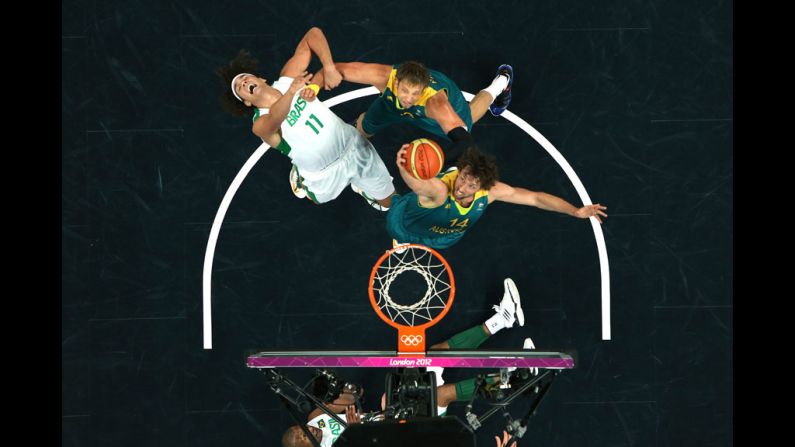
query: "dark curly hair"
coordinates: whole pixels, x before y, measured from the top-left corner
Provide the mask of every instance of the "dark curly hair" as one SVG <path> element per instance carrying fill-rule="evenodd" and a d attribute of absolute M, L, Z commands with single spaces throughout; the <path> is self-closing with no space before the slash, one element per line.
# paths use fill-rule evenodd
<path fill-rule="evenodd" d="M 426 88 L 430 83 L 431 77 L 430 73 L 426 67 L 422 63 L 414 61 L 408 61 L 401 64 L 398 68 L 396 73 L 396 77 L 399 82 L 405 81 L 412 85 L 419 85 Z"/>
<path fill-rule="evenodd" d="M 495 157 L 489 154 L 484 153 L 473 147 L 468 147 L 457 161 L 456 164 L 460 172 L 469 167 L 469 174 L 473 176 L 479 180 L 482 189 L 488 189 L 492 187 L 499 178 L 499 173 Z"/>
<path fill-rule="evenodd" d="M 250 54 L 247 50 L 241 49 L 235 58 L 230 61 L 226 66 L 219 67 L 215 70 L 215 74 L 219 77 L 222 84 L 223 89 L 219 97 L 222 108 L 227 112 L 236 116 L 250 116 L 253 112 L 254 106 L 247 106 L 233 95 L 230 86 L 234 77 L 241 73 L 250 73 L 256 75 L 256 71 L 259 61 Z"/>

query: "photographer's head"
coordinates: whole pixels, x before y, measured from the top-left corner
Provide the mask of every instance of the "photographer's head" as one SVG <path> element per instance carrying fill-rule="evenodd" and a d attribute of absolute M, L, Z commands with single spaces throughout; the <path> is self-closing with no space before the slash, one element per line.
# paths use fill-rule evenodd
<path fill-rule="evenodd" d="M 282 438 L 282 447 L 314 447 L 310 439 L 309 439 L 300 426 L 294 425 L 287 429 Z M 306 425 L 305 428 L 314 436 L 318 443 L 320 443 L 323 435 L 322 430 L 316 427 Z"/>

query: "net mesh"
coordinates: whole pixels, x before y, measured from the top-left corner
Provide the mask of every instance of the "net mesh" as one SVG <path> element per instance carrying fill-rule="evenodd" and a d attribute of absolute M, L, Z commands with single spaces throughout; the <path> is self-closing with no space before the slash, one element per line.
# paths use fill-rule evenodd
<path fill-rule="evenodd" d="M 451 295 L 451 282 L 450 273 L 443 262 L 430 250 L 421 246 L 409 246 L 392 252 L 378 267 L 373 278 L 373 290 L 377 305 L 383 313 L 395 323 L 411 326 L 417 326 L 431 321 L 444 310 Z M 422 276 L 426 284 L 426 292 L 415 303 L 406 305 L 396 302 L 390 295 L 390 288 L 401 273 L 414 272 Z"/>

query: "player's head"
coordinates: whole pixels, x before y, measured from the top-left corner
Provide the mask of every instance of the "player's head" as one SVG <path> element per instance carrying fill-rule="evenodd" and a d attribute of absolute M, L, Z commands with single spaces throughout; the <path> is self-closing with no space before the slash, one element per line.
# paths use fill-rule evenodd
<path fill-rule="evenodd" d="M 294 425 L 287 429 L 282 438 L 282 447 L 314 447 L 310 440 L 303 431 L 300 426 Z M 316 427 L 307 425 L 305 426 L 320 444 L 322 437 L 322 430 Z"/>
<path fill-rule="evenodd" d="M 219 99 L 224 110 L 234 115 L 241 116 L 251 116 L 254 106 L 267 107 L 279 96 L 274 97 L 275 89 L 268 85 L 266 80 L 256 75 L 258 60 L 252 57 L 248 51 L 240 50 L 236 57 L 229 62 L 226 66 L 218 67 L 215 72 L 220 79 L 224 88 Z"/>
<path fill-rule="evenodd" d="M 396 94 L 402 107 L 408 108 L 414 105 L 419 99 L 423 91 L 430 83 L 430 73 L 424 65 L 418 62 L 412 61 L 406 61 L 397 69 L 396 76 Z"/>
<path fill-rule="evenodd" d="M 495 184 L 499 177 L 498 169 L 495 157 L 481 152 L 475 148 L 467 148 L 456 163 L 459 173 L 456 179 L 453 190 L 453 194 L 456 199 L 462 199 L 474 195 L 479 189 L 489 189 Z"/>

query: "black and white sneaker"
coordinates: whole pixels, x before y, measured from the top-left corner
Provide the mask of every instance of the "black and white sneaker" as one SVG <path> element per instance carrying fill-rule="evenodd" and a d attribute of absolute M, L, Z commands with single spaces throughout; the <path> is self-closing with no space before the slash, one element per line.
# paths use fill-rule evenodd
<path fill-rule="evenodd" d="M 511 91 L 514 75 L 512 65 L 504 64 L 497 69 L 497 76 L 503 75 L 508 78 L 508 84 L 504 90 L 497 96 L 489 107 L 490 112 L 495 116 L 501 115 L 509 106 L 512 98 Z"/>
<path fill-rule="evenodd" d="M 521 302 L 518 290 L 515 284 L 511 278 L 506 278 L 504 281 L 504 295 L 499 305 L 492 306 L 493 308 L 498 314 L 502 316 L 505 321 L 505 327 L 508 328 L 512 327 L 517 321 L 520 326 L 524 326 L 524 315 L 521 306 Z"/>

